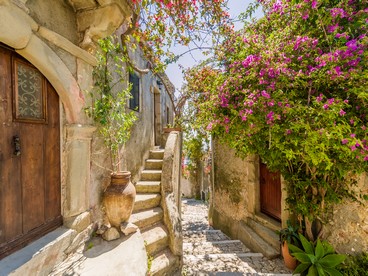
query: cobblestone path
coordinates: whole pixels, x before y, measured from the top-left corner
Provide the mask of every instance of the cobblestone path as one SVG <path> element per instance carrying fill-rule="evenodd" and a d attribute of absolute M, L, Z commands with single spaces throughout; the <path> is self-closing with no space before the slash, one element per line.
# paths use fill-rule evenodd
<path fill-rule="evenodd" d="M 260 253 L 253 253 L 238 240 L 232 240 L 219 230 L 214 230 L 208 223 L 208 207 L 201 201 L 190 199 L 182 199 L 182 211 L 184 243 L 183 248 L 184 254 L 183 258 L 184 262 L 182 275 L 210 275 L 223 276 L 228 275 L 236 276 L 245 275 L 249 276 L 278 275 L 291 275 L 291 273 L 284 265 L 282 259 L 269 260 Z"/>

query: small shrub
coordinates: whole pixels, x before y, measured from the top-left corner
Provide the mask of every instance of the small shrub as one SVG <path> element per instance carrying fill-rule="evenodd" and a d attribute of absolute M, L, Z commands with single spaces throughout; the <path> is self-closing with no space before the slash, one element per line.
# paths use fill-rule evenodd
<path fill-rule="evenodd" d="M 368 252 L 364 252 L 354 256 L 349 256 L 341 266 L 339 269 L 340 271 L 343 275 L 352 276 L 367 276 L 368 274 Z"/>
<path fill-rule="evenodd" d="M 292 254 L 300 263 L 293 273 L 294 274 L 300 273 L 301 276 L 338 276 L 343 275 L 335 268 L 344 261 L 346 257 L 345 255 L 335 254 L 334 248 L 326 241 L 320 241 L 318 238 L 316 242 L 309 241 L 301 234 L 298 235 L 302 244 L 302 248 L 299 248 L 291 244 L 289 245 L 289 249 L 292 253 Z"/>

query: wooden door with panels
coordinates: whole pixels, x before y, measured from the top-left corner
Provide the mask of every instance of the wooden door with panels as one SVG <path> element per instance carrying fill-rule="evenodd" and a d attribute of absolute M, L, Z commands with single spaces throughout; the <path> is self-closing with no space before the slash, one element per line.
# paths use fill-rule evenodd
<path fill-rule="evenodd" d="M 281 222 L 281 178 L 280 173 L 274 173 L 269 171 L 266 164 L 260 162 L 260 206 L 261 212 Z"/>
<path fill-rule="evenodd" d="M 55 90 L 42 74 L 33 66 L 10 49 L 0 45 L 0 259 L 62 225 L 61 208 L 60 177 L 60 135 L 59 98 Z"/>

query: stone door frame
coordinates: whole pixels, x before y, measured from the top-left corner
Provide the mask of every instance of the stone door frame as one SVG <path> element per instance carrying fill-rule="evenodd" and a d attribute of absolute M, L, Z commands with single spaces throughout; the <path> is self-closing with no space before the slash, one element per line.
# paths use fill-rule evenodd
<path fill-rule="evenodd" d="M 260 160 L 259 156 L 255 155 L 250 155 L 246 160 L 248 173 L 247 174 L 248 192 L 249 198 L 247 210 L 250 215 L 254 217 L 261 217 L 266 220 L 271 221 L 275 220 L 273 218 L 269 217 L 261 212 L 260 199 Z M 286 222 L 289 216 L 289 211 L 285 210 L 286 206 L 286 197 L 287 195 L 285 189 L 285 181 L 281 175 L 281 227 L 286 226 Z"/>

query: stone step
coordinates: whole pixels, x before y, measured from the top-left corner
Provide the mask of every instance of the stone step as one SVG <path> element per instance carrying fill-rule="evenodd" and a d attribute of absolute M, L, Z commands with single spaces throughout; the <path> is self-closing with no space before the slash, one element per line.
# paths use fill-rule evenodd
<path fill-rule="evenodd" d="M 162 160 L 164 156 L 164 150 L 162 149 L 153 149 L 155 150 L 151 150 L 149 154 L 149 158 L 152 159 L 160 159 Z"/>
<path fill-rule="evenodd" d="M 150 170 L 161 170 L 162 168 L 163 160 L 161 159 L 147 159 L 145 163 L 145 169 Z"/>
<path fill-rule="evenodd" d="M 277 258 L 280 254 L 278 250 L 275 249 L 269 244 L 259 236 L 259 235 L 243 222 L 242 222 L 238 232 L 238 238 L 242 241 L 243 241 L 245 245 L 255 252 L 259 252 L 261 253 L 268 258 L 271 259 Z"/>
<path fill-rule="evenodd" d="M 142 232 L 142 237 L 146 244 L 146 248 L 148 255 L 152 256 L 163 249 L 168 246 L 168 235 L 165 226 L 160 223 L 146 229 Z"/>
<path fill-rule="evenodd" d="M 248 252 L 250 253 L 225 253 L 209 254 L 189 255 L 183 255 L 184 261 L 192 261 L 203 259 L 213 260 L 220 259 L 224 261 L 230 261 L 238 259 L 255 258 L 261 258 L 263 257 L 262 253 L 254 253 Z"/>
<path fill-rule="evenodd" d="M 139 211 L 156 207 L 158 207 L 160 203 L 161 199 L 161 194 L 151 193 L 149 194 L 137 194 L 135 200 L 133 211 L 135 213 Z"/>
<path fill-rule="evenodd" d="M 149 227 L 160 221 L 163 217 L 163 211 L 161 207 L 155 207 L 157 208 L 150 209 L 132 214 L 129 221 L 133 223 L 138 226 L 141 230 L 147 227 Z"/>
<path fill-rule="evenodd" d="M 150 275 L 154 276 L 165 275 L 173 275 L 175 270 L 176 270 L 179 265 L 179 260 L 169 249 L 165 249 L 154 256 L 151 267 L 150 271 Z"/>
<path fill-rule="evenodd" d="M 143 170 L 141 174 L 141 181 L 161 181 L 161 177 L 162 171 L 160 170 Z"/>
<path fill-rule="evenodd" d="M 239 240 L 221 240 L 223 241 L 218 241 L 206 242 L 202 241 L 194 242 L 187 242 L 183 243 L 183 251 L 188 254 L 194 255 L 209 254 L 235 253 L 247 253 L 251 251 Z"/>
<path fill-rule="evenodd" d="M 136 184 L 136 189 L 137 193 L 160 193 L 161 189 L 161 182 L 159 181 L 138 181 Z"/>
<path fill-rule="evenodd" d="M 248 221 L 247 222 L 250 227 L 254 231 L 268 243 L 276 250 L 279 251 L 280 247 L 279 235 L 275 231 L 271 229 L 252 219 L 248 219 Z"/>
<path fill-rule="evenodd" d="M 199 240 L 206 241 L 213 241 L 230 240 L 230 238 L 220 230 L 208 230 L 196 231 L 192 231 L 188 230 L 190 231 L 185 231 L 183 234 L 184 239 L 187 239 L 199 241 Z"/>

